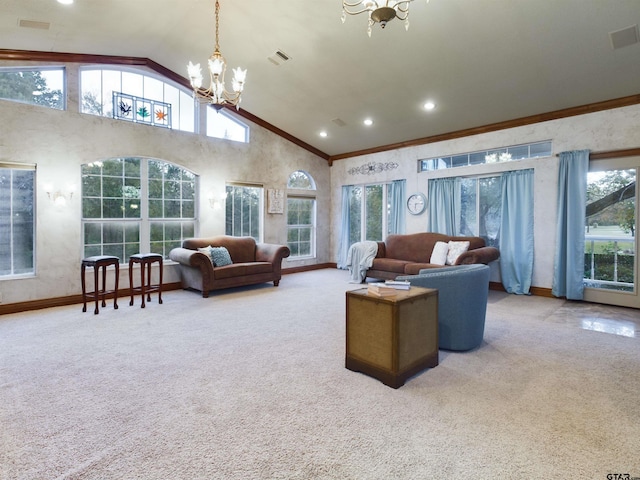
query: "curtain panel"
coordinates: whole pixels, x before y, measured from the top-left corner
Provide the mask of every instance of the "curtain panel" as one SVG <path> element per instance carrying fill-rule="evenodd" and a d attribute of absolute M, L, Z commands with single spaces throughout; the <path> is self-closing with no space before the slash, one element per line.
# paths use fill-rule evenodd
<path fill-rule="evenodd" d="M 428 182 L 428 220 L 427 231 L 432 232 L 440 233 L 453 236 L 458 234 L 459 230 L 459 222 L 461 214 L 461 186 L 459 178 L 451 178 L 431 179 Z"/>
<path fill-rule="evenodd" d="M 348 252 L 350 245 L 350 198 L 352 193 L 353 187 L 352 185 L 347 185 L 342 187 L 341 225 L 339 247 L 337 267 L 340 269 L 347 269 L 346 265 L 347 261 Z"/>
<path fill-rule="evenodd" d="M 499 246 L 500 250 L 500 268 L 502 284 L 507 292 L 517 294 L 529 294 L 532 280 L 534 253 L 534 173 L 532 169 L 518 171 L 506 172 L 501 175 L 501 213 Z"/>
<path fill-rule="evenodd" d="M 406 181 L 405 179 L 393 181 L 389 186 L 389 196 L 388 200 L 390 207 L 390 213 L 388 230 L 390 234 L 404 234 L 406 229 L 405 204 Z"/>
<path fill-rule="evenodd" d="M 582 301 L 584 292 L 584 262 L 585 240 L 587 176 L 589 165 L 589 150 L 579 150 L 559 153 L 559 170 L 556 243 L 552 289 L 553 296 Z"/>

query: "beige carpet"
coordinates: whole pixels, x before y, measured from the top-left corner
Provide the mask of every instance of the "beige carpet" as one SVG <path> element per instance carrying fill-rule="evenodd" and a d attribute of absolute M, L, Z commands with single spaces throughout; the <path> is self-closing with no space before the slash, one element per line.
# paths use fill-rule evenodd
<path fill-rule="evenodd" d="M 122 298 L 119 311 L 109 305 L 96 316 L 73 306 L 0 317 L 0 479 L 343 479 L 605 479 L 610 472 L 640 477 L 640 345 L 637 339 L 577 329 L 561 322 L 569 310 L 562 300 L 491 293 L 484 345 L 469 353 L 440 353 L 440 366 L 417 375 L 398 391 L 344 367 L 344 291 L 355 288 L 345 271 L 325 270 L 285 276 L 278 288 L 266 285 L 217 293 L 207 300 L 190 291 L 165 292 L 163 305 L 157 305 L 156 295 L 144 310 Z"/>

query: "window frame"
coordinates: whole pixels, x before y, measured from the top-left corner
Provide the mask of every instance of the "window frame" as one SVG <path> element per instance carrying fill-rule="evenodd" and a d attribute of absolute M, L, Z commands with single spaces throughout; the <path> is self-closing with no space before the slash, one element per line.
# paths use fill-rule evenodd
<path fill-rule="evenodd" d="M 227 182 L 225 186 L 226 197 L 225 208 L 225 234 L 233 236 L 251 236 L 259 243 L 263 242 L 264 226 L 264 198 L 265 190 L 263 184 L 255 184 L 239 182 Z M 250 217 L 248 231 L 245 231 L 244 225 L 240 225 L 240 231 L 236 231 L 235 194 L 241 189 L 255 189 L 257 194 L 257 204 L 256 209 L 258 226 L 257 227 L 257 235 L 252 235 L 254 217 L 250 211 Z M 240 215 L 243 215 L 244 205 L 241 204 L 241 208 Z M 231 220 L 228 218 L 231 212 Z M 229 189 L 233 189 L 231 193 Z"/>
<path fill-rule="evenodd" d="M 0 280 L 8 280 L 22 278 L 32 277 L 36 275 L 36 250 L 37 246 L 36 237 L 36 192 L 37 169 L 35 164 L 22 164 L 6 162 L 0 162 L 0 170 L 8 170 L 10 174 L 9 192 L 10 200 L 8 220 L 9 236 L 9 273 L 4 274 L 0 273 Z M 23 207 L 31 211 L 31 229 L 30 244 L 31 252 L 30 259 L 31 265 L 28 270 L 16 273 L 15 260 L 16 252 L 14 235 L 15 231 L 15 218 L 20 216 L 15 215 L 14 202 L 14 174 L 17 172 L 23 172 L 28 171 L 32 172 L 31 185 L 31 204 Z M 24 242 L 20 242 L 20 246 L 24 246 Z"/>
<path fill-rule="evenodd" d="M 131 254 L 142 252 L 161 253 L 166 260 L 170 249 L 180 246 L 184 238 L 196 236 L 198 228 L 199 176 L 193 172 L 179 165 L 162 159 L 135 156 L 111 157 L 101 162 L 94 162 L 81 165 L 82 185 L 82 251 L 84 256 L 108 254 L 118 256 L 124 265 Z M 165 195 L 165 182 L 180 182 L 180 216 L 153 216 L 153 202 L 162 202 L 164 214 L 164 203 L 169 202 L 175 203 L 176 199 Z M 160 170 L 178 169 L 181 180 L 159 178 L 150 173 L 152 162 L 157 163 Z M 120 160 L 122 164 L 122 173 L 117 175 L 105 175 L 103 165 L 110 160 Z M 121 181 L 122 196 L 113 197 L 105 196 L 105 181 L 109 181 L 117 188 L 116 182 Z M 89 178 L 100 179 L 100 195 L 88 195 L 86 190 L 90 187 Z M 87 216 L 86 214 L 91 206 L 88 202 L 98 200 L 100 207 L 100 216 Z M 110 203 L 116 211 L 119 207 L 123 212 L 122 216 L 105 216 L 105 205 Z M 162 197 L 152 197 L 152 183 L 161 181 Z M 127 162 L 133 160 L 139 162 L 138 177 L 132 169 L 127 177 Z M 192 195 L 187 199 L 183 196 L 184 184 L 192 183 Z M 192 210 L 186 209 L 194 215 L 185 218 L 183 205 L 193 202 Z M 135 183 L 139 183 L 137 196 L 126 195 L 128 185 L 135 191 Z M 153 236 L 160 224 L 162 228 L 162 240 L 154 240 Z M 167 240 L 167 226 L 174 227 L 174 234 Z M 101 241 L 90 243 L 90 236 L 99 236 Z M 116 237 L 114 242 L 105 242 L 109 235 Z M 87 169 L 100 168 L 99 174 Z M 179 226 L 179 236 L 175 235 L 175 228 Z"/>
<path fill-rule="evenodd" d="M 16 102 L 25 104 L 32 105 L 64 111 L 67 109 L 67 97 L 68 93 L 67 82 L 67 71 L 65 66 L 55 65 L 46 65 L 42 66 L 0 66 L 0 73 L 45 72 L 60 71 L 62 75 L 60 95 L 60 108 L 42 104 L 36 102 L 4 97 L 0 97 L 4 100 Z M 49 92 L 57 91 L 49 88 Z"/>

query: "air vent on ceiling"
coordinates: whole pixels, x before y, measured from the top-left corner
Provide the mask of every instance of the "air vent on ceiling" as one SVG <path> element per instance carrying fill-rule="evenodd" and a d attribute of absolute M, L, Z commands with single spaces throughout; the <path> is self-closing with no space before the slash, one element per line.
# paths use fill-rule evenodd
<path fill-rule="evenodd" d="M 615 31 L 609 33 L 612 47 L 613 49 L 617 49 L 632 45 L 639 42 L 638 31 L 637 25 L 633 25 L 623 29 Z"/>
<path fill-rule="evenodd" d="M 266 58 L 272 63 L 277 66 L 281 64 L 290 60 L 291 60 L 291 57 L 287 54 L 281 50 L 277 50 L 274 54 L 273 56 L 270 56 Z"/>
<path fill-rule="evenodd" d="M 339 118 L 336 118 L 332 120 L 333 123 L 341 127 L 346 126 L 346 122 Z"/>
<path fill-rule="evenodd" d="M 32 20 L 19 19 L 19 26 L 25 28 L 40 29 L 45 30 L 49 30 L 50 26 L 49 22 L 36 21 Z"/>

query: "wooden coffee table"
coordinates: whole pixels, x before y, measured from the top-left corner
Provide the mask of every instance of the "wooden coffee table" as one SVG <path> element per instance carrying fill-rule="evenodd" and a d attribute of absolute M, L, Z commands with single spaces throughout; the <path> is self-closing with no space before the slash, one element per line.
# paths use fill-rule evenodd
<path fill-rule="evenodd" d="M 346 369 L 364 373 L 393 388 L 400 388 L 408 378 L 425 369 L 435 367 L 439 364 L 438 349 L 438 290 L 412 286 L 410 290 L 398 290 L 396 297 L 378 297 L 367 293 L 367 288 L 346 292 Z"/>

